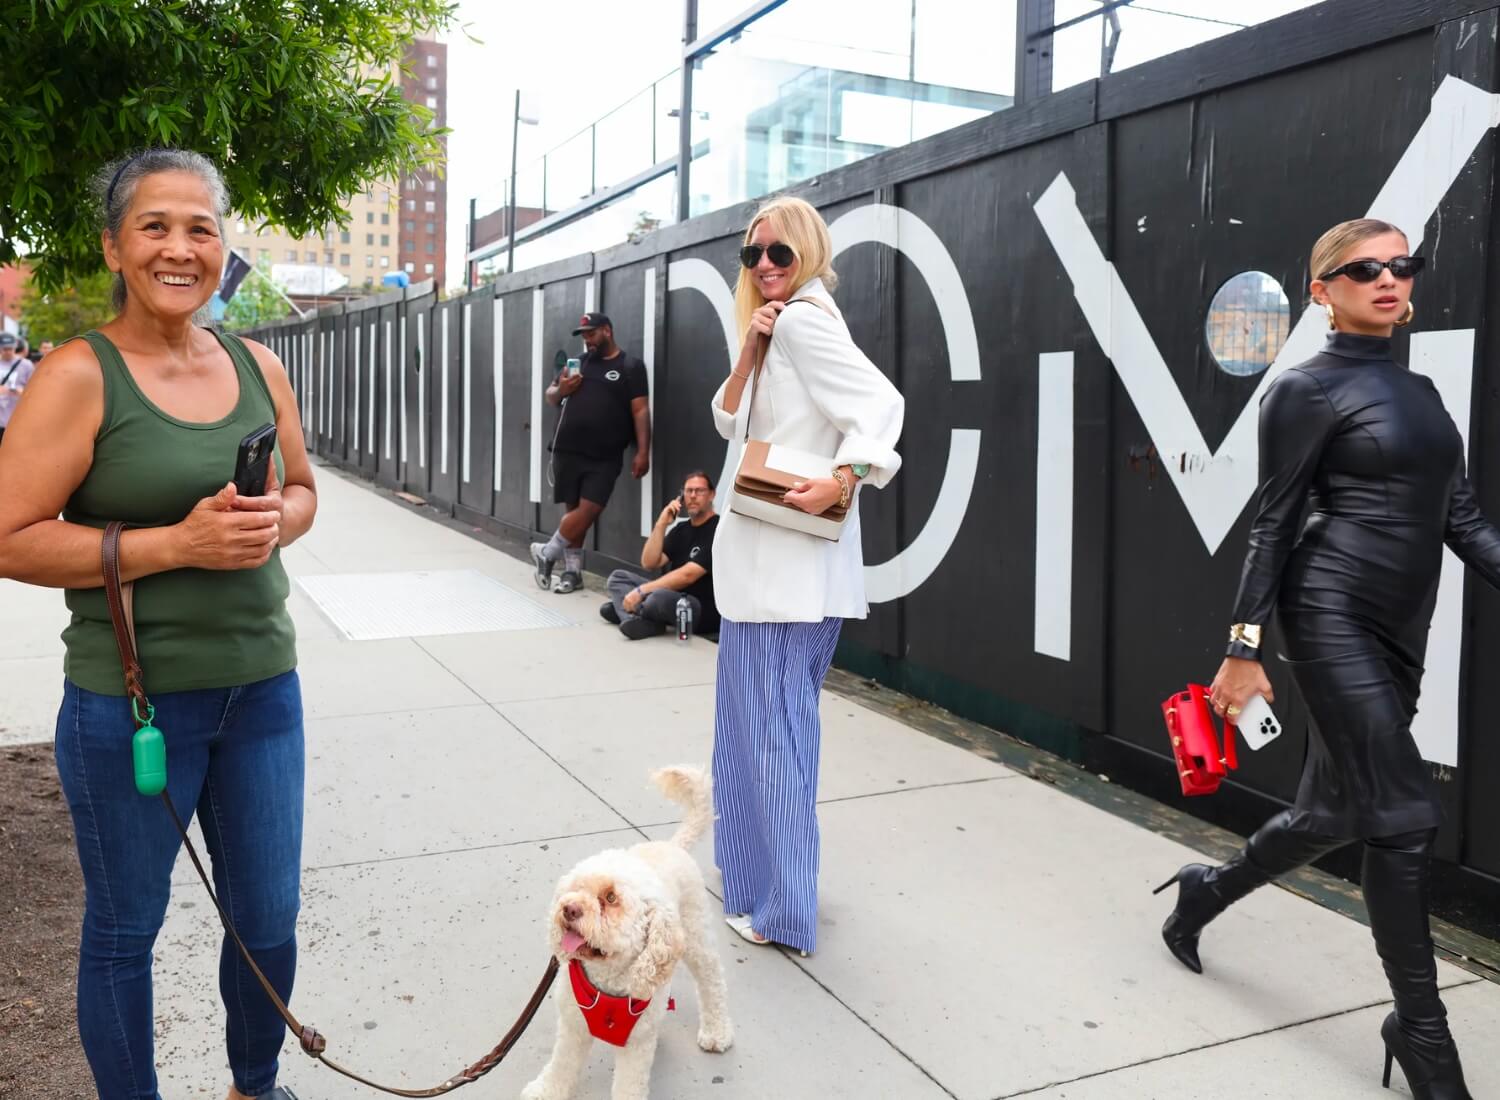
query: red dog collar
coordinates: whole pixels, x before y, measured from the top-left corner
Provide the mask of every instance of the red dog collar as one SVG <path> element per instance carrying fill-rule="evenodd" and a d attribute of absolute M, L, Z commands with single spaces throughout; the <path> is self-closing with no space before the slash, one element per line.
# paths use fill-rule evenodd
<path fill-rule="evenodd" d="M 569 974 L 576 1002 L 583 1014 L 590 1034 L 603 1041 L 621 1047 L 625 1046 L 638 1020 L 650 1005 L 651 1001 L 604 993 L 591 983 L 580 961 L 574 958 L 569 964 Z M 675 999 L 669 998 L 668 1011 L 675 1009 Z"/>

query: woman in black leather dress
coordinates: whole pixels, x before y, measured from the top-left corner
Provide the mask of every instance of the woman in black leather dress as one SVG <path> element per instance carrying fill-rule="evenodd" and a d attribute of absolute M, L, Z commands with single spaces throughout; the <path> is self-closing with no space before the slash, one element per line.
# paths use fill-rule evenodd
<path fill-rule="evenodd" d="M 1261 664 L 1261 630 L 1276 610 L 1286 659 L 1311 717 L 1306 761 L 1295 804 L 1255 832 L 1242 853 L 1218 868 L 1192 863 L 1175 874 L 1179 899 L 1162 932 L 1168 947 L 1183 964 L 1201 973 L 1197 944 L 1203 925 L 1255 887 L 1355 840 L 1364 844 L 1362 883 L 1373 936 L 1394 995 L 1395 1009 L 1382 1024 L 1388 1082 L 1391 1057 L 1398 1059 L 1415 1096 L 1441 1100 L 1469 1099 L 1439 993 L 1426 904 L 1429 859 L 1441 812 L 1429 772 L 1410 733 L 1445 543 L 1492 584 L 1500 586 L 1500 533 L 1481 516 L 1465 474 L 1462 440 L 1431 381 L 1391 359 L 1391 332 L 1412 319 L 1411 283 L 1422 262 L 1409 256 L 1405 235 L 1387 223 L 1366 219 L 1334 226 L 1315 244 L 1310 271 L 1312 299 L 1328 308 L 1331 332 L 1322 353 L 1276 378 L 1263 399 L 1259 419 L 1260 485 L 1227 655 L 1210 691 L 1215 709 L 1232 720 L 1252 695 L 1273 696 Z"/>

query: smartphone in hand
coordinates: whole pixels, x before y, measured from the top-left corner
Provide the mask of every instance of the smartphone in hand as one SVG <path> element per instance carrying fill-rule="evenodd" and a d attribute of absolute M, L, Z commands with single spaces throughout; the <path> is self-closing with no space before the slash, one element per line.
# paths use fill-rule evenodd
<path fill-rule="evenodd" d="M 274 424 L 266 424 L 246 436 L 239 444 L 233 481 L 240 496 L 259 497 L 265 494 L 268 478 L 269 465 L 273 458 L 277 436 L 277 430 Z"/>

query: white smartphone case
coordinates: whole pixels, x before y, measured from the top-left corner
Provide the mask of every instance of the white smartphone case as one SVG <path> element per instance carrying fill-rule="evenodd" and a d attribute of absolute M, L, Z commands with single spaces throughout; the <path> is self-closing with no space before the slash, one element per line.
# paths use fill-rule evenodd
<path fill-rule="evenodd" d="M 1258 694 L 1253 696 L 1244 706 L 1236 719 L 1236 728 L 1247 745 L 1253 750 L 1259 750 L 1281 735 L 1282 727 L 1264 697 Z"/>

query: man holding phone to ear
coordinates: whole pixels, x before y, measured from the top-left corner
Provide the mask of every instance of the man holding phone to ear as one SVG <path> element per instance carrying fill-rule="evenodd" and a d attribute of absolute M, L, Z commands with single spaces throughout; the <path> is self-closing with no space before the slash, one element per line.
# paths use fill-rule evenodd
<path fill-rule="evenodd" d="M 624 353 L 614 341 L 611 320 L 601 312 L 585 313 L 573 335 L 582 337 L 589 352 L 576 369 L 566 368 L 545 392 L 547 403 L 563 408 L 552 446 L 555 501 L 567 509 L 550 541 L 530 544 L 537 585 L 550 588 L 553 567 L 561 560 L 564 570 L 554 590 L 566 594 L 581 588 L 584 538 L 605 509 L 621 470 L 624 450 L 634 441 L 637 449 L 630 472 L 638 480 L 648 473 L 651 431 L 647 377 L 644 362 Z"/>
<path fill-rule="evenodd" d="M 719 518 L 714 509 L 714 487 L 708 474 L 696 470 L 685 478 L 681 496 L 669 501 L 658 518 L 641 554 L 641 566 L 657 577 L 622 569 L 614 571 L 608 579 L 609 600 L 599 607 L 602 619 L 619 626 L 621 633 L 633 641 L 657 635 L 676 622 L 676 606 L 679 598 L 688 598 L 694 632 L 707 633 L 719 630 L 719 615 L 715 603 L 712 576 L 712 547 Z M 686 517 L 687 523 L 676 522 Z"/>

